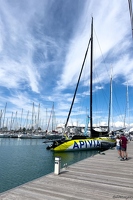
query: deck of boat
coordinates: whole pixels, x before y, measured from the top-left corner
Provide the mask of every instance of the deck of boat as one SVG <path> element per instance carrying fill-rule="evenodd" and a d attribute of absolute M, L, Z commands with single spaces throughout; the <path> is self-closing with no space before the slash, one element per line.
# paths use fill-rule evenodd
<path fill-rule="evenodd" d="M 40 178 L 33 181 L 25 184 L 1 194 L 0 197 L 1 200 L 31 200 L 29 199 L 36 200 L 81 200 L 86 200 L 90 199 L 94 200 L 124 199 L 129 199 L 127 200 L 133 199 L 133 140 L 128 145 L 128 149 L 129 159 L 126 161 L 119 161 L 118 156 L 116 149 L 112 150 L 111 149 L 104 152 L 106 154 L 99 154 L 94 156 L 90 158 L 85 159 L 79 162 L 67 167 L 66 169 L 61 169 L 60 175 L 56 175 L 52 173 Z"/>

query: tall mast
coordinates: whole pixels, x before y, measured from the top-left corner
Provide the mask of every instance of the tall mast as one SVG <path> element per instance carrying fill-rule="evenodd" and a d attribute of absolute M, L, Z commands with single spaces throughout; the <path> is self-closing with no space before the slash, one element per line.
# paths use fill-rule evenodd
<path fill-rule="evenodd" d="M 128 84 L 127 82 L 126 95 L 126 105 L 125 114 L 124 123 L 124 127 L 126 127 L 126 117 L 127 119 L 127 129 L 129 130 L 130 123 L 129 116 L 129 101 L 128 88 Z"/>
<path fill-rule="evenodd" d="M 17 120 L 17 110 L 16 112 L 14 122 L 14 130 L 16 131 L 18 127 Z"/>
<path fill-rule="evenodd" d="M 33 134 L 34 126 L 34 103 L 33 101 L 32 114 L 32 127 L 31 130 L 32 128 L 32 132 Z"/>
<path fill-rule="evenodd" d="M 48 124 L 47 123 L 47 107 L 46 110 L 46 133 L 48 131 L 47 128 Z"/>
<path fill-rule="evenodd" d="M 27 132 L 28 125 L 28 121 L 29 111 L 27 112 L 26 125 L 26 130 Z"/>
<path fill-rule="evenodd" d="M 39 104 L 38 108 L 38 112 L 37 125 L 37 131 L 38 133 L 38 129 L 40 124 L 39 125 L 40 121 L 40 104 Z"/>
<path fill-rule="evenodd" d="M 108 131 L 113 131 L 113 123 L 112 110 L 112 74 L 111 72 L 110 83 L 110 92 L 109 105 L 109 110 L 108 123 L 108 130 L 106 131 L 110 132 Z M 110 121 L 110 117 L 111 119 L 111 124 Z M 110 128 L 111 126 L 111 130 Z"/>
<path fill-rule="evenodd" d="M 129 108 L 129 100 L 128 87 L 128 82 L 127 85 L 127 109 L 128 121 L 128 132 L 130 128 L 130 121 Z"/>
<path fill-rule="evenodd" d="M 13 112 L 12 112 L 10 124 L 10 132 L 12 130 L 13 118 Z"/>
<path fill-rule="evenodd" d="M 132 36 L 133 38 L 133 18 L 132 5 L 132 0 L 128 0 L 129 8 L 130 15 L 131 25 Z"/>
<path fill-rule="evenodd" d="M 55 130 L 54 125 L 54 103 L 53 101 L 53 105 L 52 116 L 52 131 L 54 131 Z"/>
<path fill-rule="evenodd" d="M 6 102 L 5 108 L 3 114 L 4 112 L 3 121 L 3 131 L 4 129 L 5 120 L 6 110 L 7 104 Z"/>
<path fill-rule="evenodd" d="M 2 119 L 3 111 L 1 109 L 0 118 L 0 128 L 2 131 L 2 125 L 1 127 L 2 123 Z"/>
<path fill-rule="evenodd" d="M 51 117 L 53 113 L 54 105 L 54 101 L 53 103 L 50 115 L 47 127 L 47 130 L 45 131 L 48 131 L 50 123 Z M 51 128 L 53 128 L 52 126 Z"/>
<path fill-rule="evenodd" d="M 90 66 L 90 137 L 92 137 L 92 75 L 93 61 L 93 18 L 92 16 L 91 30 L 91 53 L 90 57 L 91 55 Z"/>
<path fill-rule="evenodd" d="M 22 109 L 20 122 L 20 128 L 22 128 L 22 121 L 23 111 L 23 107 Z"/>

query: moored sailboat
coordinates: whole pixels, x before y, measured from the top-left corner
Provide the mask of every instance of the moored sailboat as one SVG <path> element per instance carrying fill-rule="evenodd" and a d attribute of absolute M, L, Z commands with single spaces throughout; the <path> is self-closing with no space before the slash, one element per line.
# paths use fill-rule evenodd
<path fill-rule="evenodd" d="M 92 118 L 92 76 L 93 58 L 93 19 L 92 17 L 91 30 L 91 37 L 89 41 L 88 46 L 86 51 L 84 60 L 82 66 L 78 81 L 75 91 L 74 95 L 70 109 L 66 122 L 65 127 L 66 128 L 72 108 L 76 94 L 78 86 L 82 72 L 83 68 L 86 58 L 90 44 L 91 44 L 91 57 L 90 76 L 90 118 L 90 137 L 77 135 L 74 136 L 70 139 L 65 137 L 60 140 L 54 140 L 52 144 L 46 148 L 55 151 L 66 151 L 83 150 L 102 149 L 108 149 L 114 146 L 115 146 L 115 140 L 109 137 L 108 136 L 108 132 L 99 132 L 93 129 Z"/>

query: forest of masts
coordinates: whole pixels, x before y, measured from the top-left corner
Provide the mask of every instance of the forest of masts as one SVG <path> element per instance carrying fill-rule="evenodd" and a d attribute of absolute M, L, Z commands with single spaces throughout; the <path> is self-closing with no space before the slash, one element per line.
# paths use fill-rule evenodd
<path fill-rule="evenodd" d="M 7 102 L 4 109 L 0 111 L 0 131 L 3 132 L 8 132 L 6 131 L 13 132 L 22 132 L 29 131 L 31 132 L 40 131 L 42 132 L 55 129 L 56 125 L 55 122 L 56 124 L 54 109 L 54 102 L 50 111 L 49 111 L 46 109 L 45 117 L 40 117 L 40 103 L 36 112 L 35 109 L 34 102 L 32 108 L 32 112 L 28 111 L 27 110 L 27 114 L 24 114 L 24 110 L 22 109 L 21 113 L 18 117 L 18 112 L 11 112 L 11 116 L 9 116 L 9 113 L 7 113 Z M 9 117 L 7 117 L 7 114 L 8 114 Z"/>

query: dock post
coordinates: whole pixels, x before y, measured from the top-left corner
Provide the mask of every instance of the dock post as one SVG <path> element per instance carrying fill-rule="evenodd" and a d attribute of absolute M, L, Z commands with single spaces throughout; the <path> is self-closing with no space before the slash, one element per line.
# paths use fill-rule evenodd
<path fill-rule="evenodd" d="M 61 158 L 59 157 L 55 157 L 55 163 L 54 174 L 56 174 L 56 175 L 60 174 L 61 162 Z"/>

